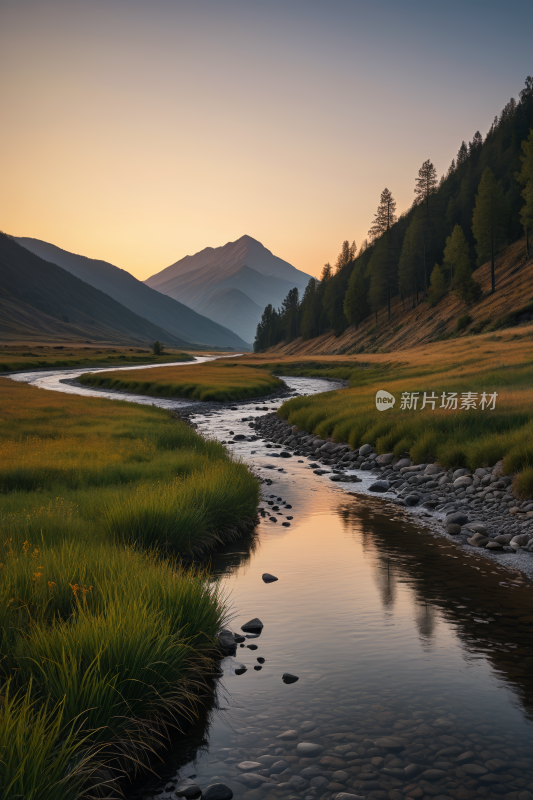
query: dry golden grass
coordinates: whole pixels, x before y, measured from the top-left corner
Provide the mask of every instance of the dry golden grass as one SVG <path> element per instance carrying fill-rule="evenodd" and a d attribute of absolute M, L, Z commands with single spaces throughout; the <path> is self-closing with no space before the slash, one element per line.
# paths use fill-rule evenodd
<path fill-rule="evenodd" d="M 533 492 L 533 480 L 525 480 L 533 463 L 533 324 L 500 332 L 421 345 L 392 352 L 353 356 L 322 356 L 284 357 L 273 363 L 271 354 L 255 355 L 239 362 L 260 364 L 277 374 L 340 378 L 349 380 L 350 388 L 323 396 L 293 398 L 281 407 L 279 414 L 301 428 L 322 436 L 350 442 L 353 448 L 367 442 L 377 447 L 379 452 L 409 453 L 418 463 L 433 458 L 448 466 L 485 466 L 505 458 L 504 467 L 508 474 L 523 470 L 516 484 L 522 497 Z M 466 392 L 498 394 L 495 410 L 446 410 L 439 408 L 441 392 Z M 395 407 L 383 413 L 375 408 L 375 393 L 382 388 L 396 395 Z M 400 410 L 400 399 L 403 392 L 419 392 L 418 410 Z M 435 409 L 419 409 L 424 392 L 437 394 L 439 398 Z"/>
<path fill-rule="evenodd" d="M 147 349 L 114 346 L 110 347 L 72 342 L 64 344 L 20 343 L 12 343 L 0 346 L 0 372 L 8 372 L 47 368 L 70 367 L 81 365 L 108 365 L 132 363 L 146 364 L 151 363 L 165 363 L 171 361 L 186 360 L 192 360 L 193 356 L 175 348 L 167 349 L 162 356 L 154 356 L 151 350 Z"/>
<path fill-rule="evenodd" d="M 244 399 L 267 395 L 284 386 L 281 381 L 266 371 L 231 361 L 224 360 L 191 366 L 166 367 L 134 370 L 89 374 L 81 376 L 80 380 L 82 384 L 121 390 L 138 394 L 166 397 L 182 397 L 206 401 L 222 401 Z"/>

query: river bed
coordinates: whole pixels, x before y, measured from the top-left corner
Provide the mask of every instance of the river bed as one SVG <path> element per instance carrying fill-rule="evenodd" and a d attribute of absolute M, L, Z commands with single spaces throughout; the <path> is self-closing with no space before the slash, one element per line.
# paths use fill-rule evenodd
<path fill-rule="evenodd" d="M 305 458 L 276 459 L 261 440 L 230 442 L 234 434 L 254 435 L 247 420 L 278 407 L 278 400 L 235 403 L 232 408 L 202 405 L 193 419 L 199 431 L 222 440 L 271 485 L 263 484 L 263 505 L 270 514 L 260 521 L 255 536 L 228 546 L 212 560 L 213 575 L 219 575 L 233 603 L 233 631 L 255 616 L 265 625 L 260 637 L 247 639 L 234 656 L 223 660 L 215 707 L 191 734 L 189 751 L 180 747 L 155 779 L 129 796 L 170 799 L 183 779 L 197 782 L 202 789 L 218 781 L 230 786 L 238 800 L 333 797 L 341 792 L 377 800 L 400 800 L 404 797 L 470 800 L 481 797 L 533 800 L 533 683 L 531 676 L 533 661 L 533 588 L 509 581 L 509 573 L 488 561 L 467 556 L 386 500 L 354 494 L 352 486 L 333 484 L 314 474 Z M 12 376 L 45 388 L 101 397 L 107 394 L 63 383 L 88 369 Z M 316 379 L 283 377 L 290 389 L 306 394 L 335 388 L 331 383 Z M 124 395 L 122 399 L 174 408 L 192 406 L 192 402 Z M 298 743 L 317 744 L 316 753 L 305 757 Z M 271 572 L 280 580 L 266 585 L 260 576 Z M 284 684 L 282 673 L 298 676 L 297 683 Z"/>

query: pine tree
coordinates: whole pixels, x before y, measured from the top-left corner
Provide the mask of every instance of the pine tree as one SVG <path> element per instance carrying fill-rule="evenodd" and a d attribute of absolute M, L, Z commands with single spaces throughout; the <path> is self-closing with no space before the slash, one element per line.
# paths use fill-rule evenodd
<path fill-rule="evenodd" d="M 430 160 L 426 160 L 422 165 L 418 173 L 418 177 L 415 182 L 415 192 L 418 204 L 425 203 L 426 208 L 427 221 L 429 225 L 429 198 L 436 190 L 438 181 L 435 167 Z"/>
<path fill-rule="evenodd" d="M 367 283 L 362 273 L 360 265 L 356 264 L 350 277 L 347 290 L 344 299 L 343 307 L 344 313 L 349 323 L 355 325 L 357 329 L 360 322 L 369 314 L 370 310 L 367 299 Z"/>
<path fill-rule="evenodd" d="M 478 130 L 474 135 L 473 140 L 469 144 L 469 156 L 476 155 L 480 150 L 483 144 L 483 138 L 480 132 Z"/>
<path fill-rule="evenodd" d="M 303 295 L 302 301 L 300 307 L 301 322 L 300 323 L 300 332 L 303 339 L 306 340 L 316 337 L 319 333 L 319 322 L 321 310 L 321 301 L 318 289 L 319 283 L 315 278 L 311 278 L 308 283 Z"/>
<path fill-rule="evenodd" d="M 447 237 L 443 265 L 444 270 L 450 274 L 450 283 L 456 296 L 460 299 L 469 304 L 478 299 L 481 293 L 481 285 L 472 278 L 472 271 L 468 244 L 463 230 L 460 225 L 455 225 L 451 235 Z"/>
<path fill-rule="evenodd" d="M 436 263 L 431 274 L 429 291 L 428 289 L 427 302 L 431 307 L 435 306 L 444 295 L 446 291 L 445 280 L 441 267 Z"/>
<path fill-rule="evenodd" d="M 354 257 L 353 249 L 355 245 L 354 241 L 351 246 L 348 240 L 344 240 L 341 251 L 339 255 L 335 264 L 335 272 L 337 273 L 340 271 L 346 266 L 353 261 Z"/>
<path fill-rule="evenodd" d="M 507 227 L 509 212 L 501 183 L 497 181 L 491 169 L 487 167 L 484 171 L 478 189 L 472 223 L 472 229 L 476 242 L 476 247 L 478 255 L 478 265 L 482 264 L 490 255 L 491 261 L 491 293 L 495 292 L 495 252 L 506 240 Z"/>
<path fill-rule="evenodd" d="M 371 260 L 373 262 L 370 291 L 374 310 L 380 308 L 374 304 L 384 301 L 387 303 L 389 321 L 391 317 L 392 276 L 393 268 L 390 250 L 390 228 L 397 221 L 396 210 L 396 203 L 389 189 L 385 188 L 381 194 L 380 200 L 374 221 L 368 234 L 374 241 L 384 236 L 384 245 L 380 244 Z"/>
<path fill-rule="evenodd" d="M 413 295 L 413 304 L 418 301 L 418 294 L 423 285 L 424 273 L 424 259 L 423 255 L 424 241 L 423 221 L 419 214 L 415 214 L 404 236 L 399 263 L 399 286 L 402 296 Z"/>
<path fill-rule="evenodd" d="M 468 159 L 468 149 L 466 143 L 463 141 L 459 149 L 456 160 L 458 167 L 462 166 Z"/>
<path fill-rule="evenodd" d="M 521 195 L 525 202 L 520 211 L 520 220 L 526 235 L 526 252 L 528 257 L 530 256 L 529 239 L 529 232 L 533 227 L 533 128 L 532 126 L 528 138 L 522 142 L 521 147 L 523 152 L 520 156 L 522 163 L 521 171 L 514 174 L 516 179 L 523 187 Z M 532 85 L 531 90 L 533 95 L 533 78 L 528 78 Z"/>
<path fill-rule="evenodd" d="M 281 312 L 283 333 L 286 341 L 290 342 L 298 337 L 300 328 L 299 311 L 299 296 L 298 289 L 295 287 L 288 292 L 282 303 Z"/>
<path fill-rule="evenodd" d="M 393 223 L 397 221 L 397 217 L 395 213 L 396 209 L 396 202 L 388 188 L 385 188 L 381 194 L 380 200 L 374 221 L 369 231 L 369 236 L 374 240 L 378 238 L 385 233 L 388 233 Z"/>

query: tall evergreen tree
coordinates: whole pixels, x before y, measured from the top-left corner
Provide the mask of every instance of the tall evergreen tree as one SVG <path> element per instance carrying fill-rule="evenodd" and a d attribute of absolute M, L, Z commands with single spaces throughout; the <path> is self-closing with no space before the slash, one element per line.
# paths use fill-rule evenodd
<path fill-rule="evenodd" d="M 385 188 L 381 194 L 380 200 L 374 221 L 369 231 L 369 236 L 374 240 L 384 234 L 388 234 L 393 223 L 397 221 L 396 210 L 396 202 L 388 188 Z"/>
<path fill-rule="evenodd" d="M 445 280 L 441 267 L 436 263 L 431 274 L 430 285 L 427 296 L 427 302 L 431 307 L 435 306 L 444 295 L 446 291 Z"/>
<path fill-rule="evenodd" d="M 283 334 L 286 341 L 292 341 L 298 337 L 300 330 L 299 307 L 299 296 L 298 289 L 295 287 L 289 291 L 282 304 L 281 310 Z"/>
<path fill-rule="evenodd" d="M 396 210 L 396 203 L 389 189 L 385 188 L 381 194 L 380 200 L 374 221 L 369 231 L 369 236 L 374 240 L 384 236 L 384 250 L 382 243 L 377 249 L 375 256 L 371 279 L 371 292 L 373 308 L 377 310 L 374 304 L 380 302 L 377 298 L 384 298 L 387 303 L 389 321 L 391 317 L 391 301 L 393 277 L 393 271 L 392 256 L 390 250 L 390 231 L 393 224 L 397 221 Z"/>
<path fill-rule="evenodd" d="M 458 168 L 464 164 L 468 159 L 468 149 L 464 140 L 461 145 L 457 154 L 456 161 Z"/>
<path fill-rule="evenodd" d="M 495 252 L 506 240 L 509 212 L 501 182 L 497 181 L 490 167 L 486 167 L 482 175 L 478 190 L 472 223 L 472 230 L 475 238 L 479 266 L 490 256 L 491 262 L 491 293 L 495 292 Z"/>
<path fill-rule="evenodd" d="M 318 289 L 320 284 L 315 278 L 311 278 L 308 283 L 303 295 L 300 310 L 300 332 L 303 339 L 306 340 L 313 338 L 319 335 L 319 322 L 321 310 L 321 301 Z"/>
<path fill-rule="evenodd" d="M 367 298 L 368 290 L 367 282 L 362 272 L 360 265 L 356 264 L 352 272 L 348 283 L 348 287 L 344 299 L 343 307 L 344 313 L 349 323 L 355 325 L 357 329 L 360 322 L 367 316 L 370 311 Z"/>
<path fill-rule="evenodd" d="M 429 212 L 429 199 L 431 195 L 435 193 L 438 184 L 436 169 L 430 160 L 426 160 L 422 165 L 418 173 L 418 177 L 415 182 L 415 192 L 418 204 L 425 203 L 426 209 L 426 214 L 428 225 L 430 217 Z"/>
<path fill-rule="evenodd" d="M 469 304 L 478 299 L 481 293 L 481 287 L 473 278 L 468 244 L 463 230 L 460 225 L 455 225 L 451 235 L 447 238 L 444 253 L 444 270 L 450 274 L 450 283 L 454 292 L 460 299 Z"/>
<path fill-rule="evenodd" d="M 423 286 L 424 278 L 424 222 L 419 213 L 415 212 L 403 240 L 399 263 L 399 286 L 402 296 L 413 295 L 413 304 L 418 301 L 418 295 Z"/>
<path fill-rule="evenodd" d="M 520 211 L 520 220 L 526 235 L 526 252 L 528 257 L 530 256 L 529 239 L 529 232 L 533 227 L 533 126 L 528 137 L 521 145 L 523 152 L 520 156 L 522 162 L 522 166 L 520 172 L 515 173 L 516 180 L 524 187 L 521 194 L 525 202 Z M 532 85 L 532 95 L 533 93 L 533 78 L 528 78 Z"/>

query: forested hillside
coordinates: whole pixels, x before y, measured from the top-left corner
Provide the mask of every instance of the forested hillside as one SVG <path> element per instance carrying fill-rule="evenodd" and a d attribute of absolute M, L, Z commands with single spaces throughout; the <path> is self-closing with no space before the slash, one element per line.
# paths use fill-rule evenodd
<path fill-rule="evenodd" d="M 528 77 L 517 102 L 513 97 L 492 124 L 485 138 L 477 130 L 469 144 L 463 141 L 446 174 L 439 179 L 430 159 L 424 161 L 414 181 L 414 201 L 409 210 L 397 216 L 395 199 L 387 187 L 383 190 L 369 237 L 359 248 L 345 240 L 335 265 L 325 264 L 319 281 L 312 277 L 300 299 L 297 288 L 290 290 L 279 310 L 267 305 L 258 326 L 254 349 L 259 352 L 282 342 L 288 343 L 300 337 L 305 341 L 331 331 L 338 337 L 351 325 L 357 326 L 371 314 L 380 326 L 398 324 L 398 309 L 407 312 L 423 301 L 430 306 L 436 306 L 451 292 L 467 311 L 477 304 L 484 293 L 498 293 L 497 255 L 510 243 L 525 235 L 527 257 L 531 254 L 530 232 L 533 227 L 533 77 Z M 486 262 L 490 263 L 490 282 L 485 290 L 473 276 L 474 269 Z"/>

